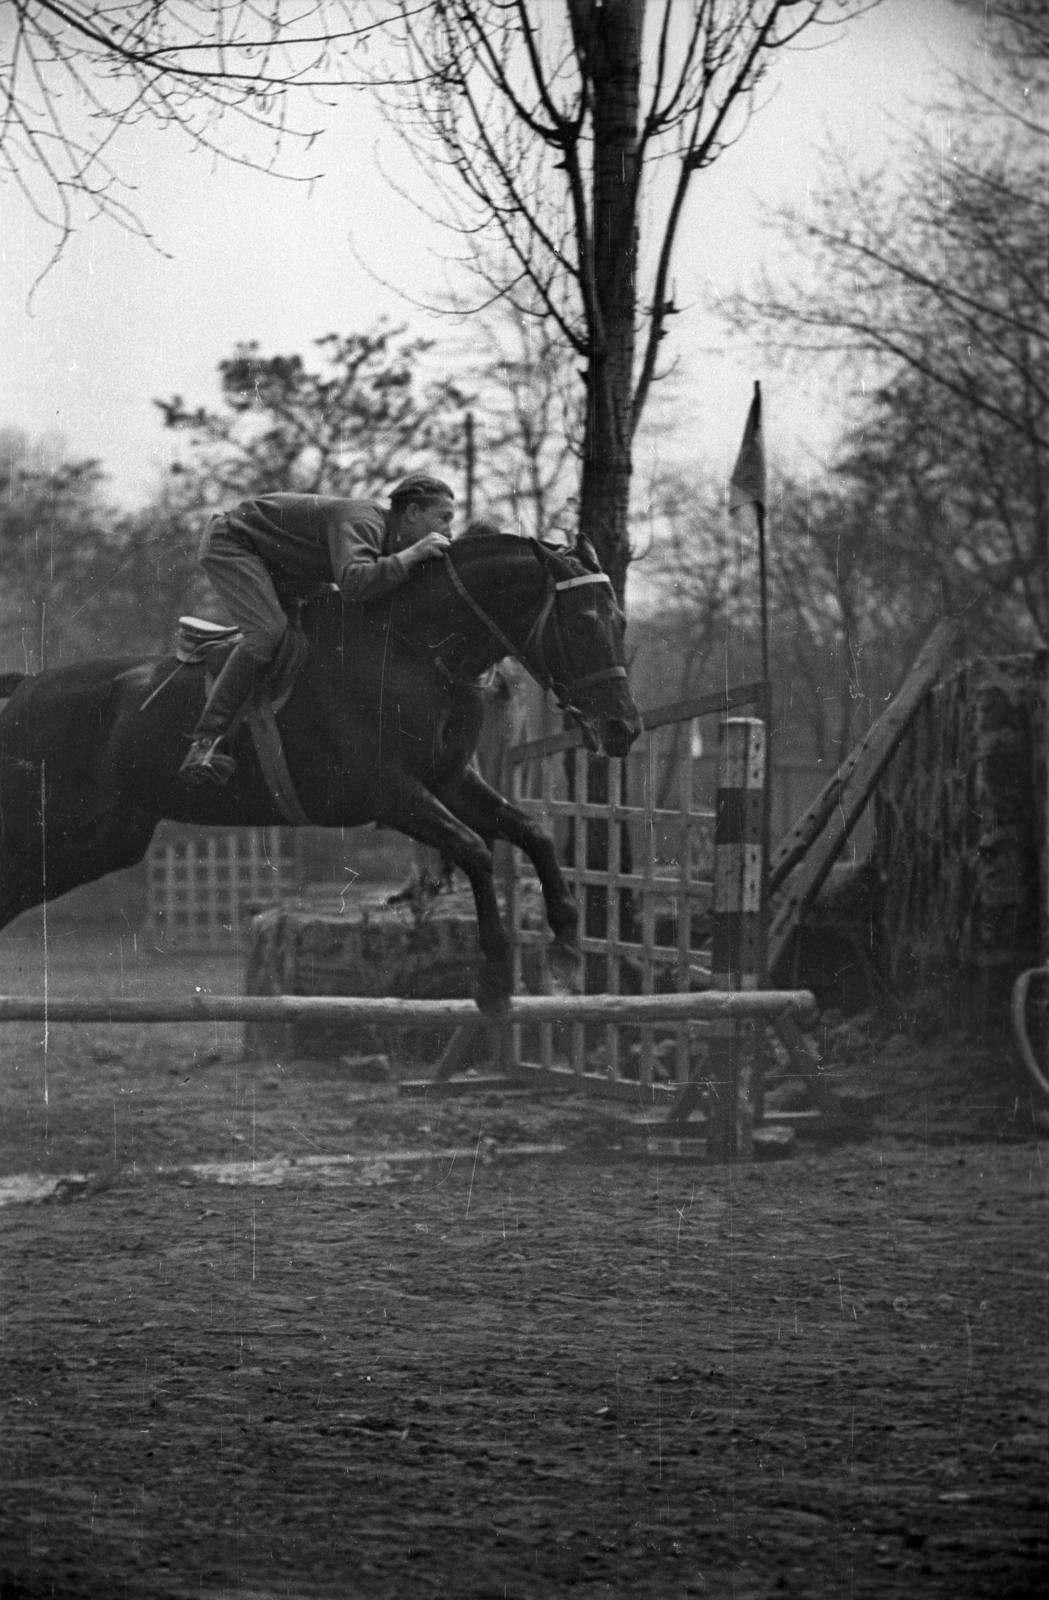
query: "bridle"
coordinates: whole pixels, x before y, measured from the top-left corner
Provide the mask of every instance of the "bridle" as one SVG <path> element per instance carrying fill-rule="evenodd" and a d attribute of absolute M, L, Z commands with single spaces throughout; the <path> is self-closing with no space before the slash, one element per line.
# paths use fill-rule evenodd
<path fill-rule="evenodd" d="M 470 594 L 446 551 L 442 556 L 453 587 L 507 654 L 515 658 L 544 689 L 552 692 L 561 711 L 578 726 L 588 747 L 594 750 L 598 748 L 597 734 L 590 720 L 572 698 L 577 691 L 610 680 L 627 677 L 626 667 L 620 665 L 577 676 L 569 676 L 567 682 L 559 680 L 548 664 L 544 643 L 547 627 L 552 627 L 560 657 L 567 670 L 571 669 L 558 614 L 558 595 L 564 592 L 596 584 L 612 586 L 610 578 L 604 572 L 591 572 L 556 581 L 549 567 L 545 566 L 546 590 L 540 610 L 522 647 L 516 645 Z"/>

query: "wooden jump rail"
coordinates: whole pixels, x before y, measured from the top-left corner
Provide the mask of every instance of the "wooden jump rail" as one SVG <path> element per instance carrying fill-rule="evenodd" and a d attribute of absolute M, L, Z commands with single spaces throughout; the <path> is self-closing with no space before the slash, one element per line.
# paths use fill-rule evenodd
<path fill-rule="evenodd" d="M 426 1029 L 482 1020 L 472 1000 L 421 1000 L 361 997 L 197 995 L 172 1001 L 125 997 L 106 997 L 91 999 L 0 996 L 0 1022 L 93 1023 L 210 1023 L 330 1021 Z M 513 999 L 501 1023 L 526 1025 L 548 1022 L 673 1025 L 686 1022 L 788 1016 L 803 1023 L 816 1019 L 816 1003 L 810 991 L 705 992 L 631 996 L 617 995 L 524 996 Z"/>

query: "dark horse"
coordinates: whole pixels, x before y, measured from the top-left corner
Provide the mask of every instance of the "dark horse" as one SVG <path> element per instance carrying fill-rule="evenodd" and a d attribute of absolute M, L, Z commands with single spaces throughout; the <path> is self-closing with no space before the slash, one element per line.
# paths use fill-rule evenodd
<path fill-rule="evenodd" d="M 577 911 L 547 834 L 490 788 L 469 765 L 483 721 L 478 679 L 500 658 L 515 652 L 579 723 L 590 746 L 622 758 L 641 729 L 623 665 L 623 618 L 588 543 L 580 540 L 572 553 L 510 535 L 453 544 L 447 559 L 428 562 L 394 596 L 365 608 L 345 607 L 334 589 L 302 607 L 301 622 L 310 653 L 277 720 L 290 773 L 307 816 L 314 826 L 351 828 L 374 820 L 439 849 L 466 873 L 474 893 L 481 955 L 477 1000 L 483 1011 L 503 1008 L 511 990 L 509 950 L 494 891 L 491 846 L 499 838 L 523 850 L 536 866 L 554 939 L 550 955 L 561 973 L 578 961 Z M 184 787 L 176 775 L 205 693 L 203 668 L 154 658 L 89 660 L 20 680 L 0 718 L 0 927 L 36 904 L 141 859 L 161 818 L 197 824 L 266 826 L 282 824 L 245 729 L 236 738 L 237 771 L 228 789 Z"/>

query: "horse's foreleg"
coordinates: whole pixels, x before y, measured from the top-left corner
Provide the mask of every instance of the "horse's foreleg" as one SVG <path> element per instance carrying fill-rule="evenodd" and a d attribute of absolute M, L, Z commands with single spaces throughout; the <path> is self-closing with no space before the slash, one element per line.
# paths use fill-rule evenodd
<path fill-rule="evenodd" d="M 578 936 L 579 912 L 558 861 L 553 839 L 529 816 L 498 793 L 472 768 L 468 769 L 438 788 L 438 794 L 451 811 L 488 841 L 498 838 L 521 850 L 534 865 L 542 889 L 548 922 L 554 937 L 547 957 L 556 976 L 568 980 L 580 962 Z"/>
<path fill-rule="evenodd" d="M 480 1010 L 490 1014 L 505 1010 L 512 990 L 512 978 L 509 942 L 501 920 L 495 891 L 491 850 L 484 837 L 460 819 L 419 782 L 401 771 L 385 771 L 374 792 L 374 812 L 376 820 L 440 851 L 464 871 L 472 887 L 477 915 L 478 942 L 482 958 L 476 997 Z"/>

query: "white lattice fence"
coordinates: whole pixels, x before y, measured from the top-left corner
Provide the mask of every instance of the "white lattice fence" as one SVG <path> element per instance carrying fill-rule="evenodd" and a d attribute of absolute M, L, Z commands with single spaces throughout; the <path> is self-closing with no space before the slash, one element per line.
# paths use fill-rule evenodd
<path fill-rule="evenodd" d="M 297 847 L 293 831 L 284 829 L 209 829 L 163 825 L 152 843 L 147 860 L 148 885 L 147 932 L 163 948 L 200 951 L 223 950 L 235 943 L 248 908 L 281 902 L 296 890 L 298 875 Z"/>
<path fill-rule="evenodd" d="M 627 762 L 591 763 L 572 733 L 520 745 L 508 752 L 515 799 L 552 833 L 582 913 L 583 991 L 588 993 L 665 994 L 712 986 L 709 946 L 714 896 L 714 792 L 700 792 L 701 770 L 692 752 L 716 749 L 718 721 L 727 714 L 754 709 L 767 716 L 764 684 L 748 684 L 723 694 L 710 695 L 645 713 L 645 731 Z M 614 1080 L 625 1076 L 647 1087 L 654 1081 L 688 1082 L 692 1042 L 690 1028 L 543 1028 L 532 1041 L 518 1036 L 514 1049 L 522 1061 L 537 1047 L 539 1066 L 570 1065 L 575 1072 L 602 1071 Z M 509 908 L 516 963 L 515 982 L 520 992 L 526 950 L 548 939 L 530 866 L 516 853 L 510 865 Z"/>

